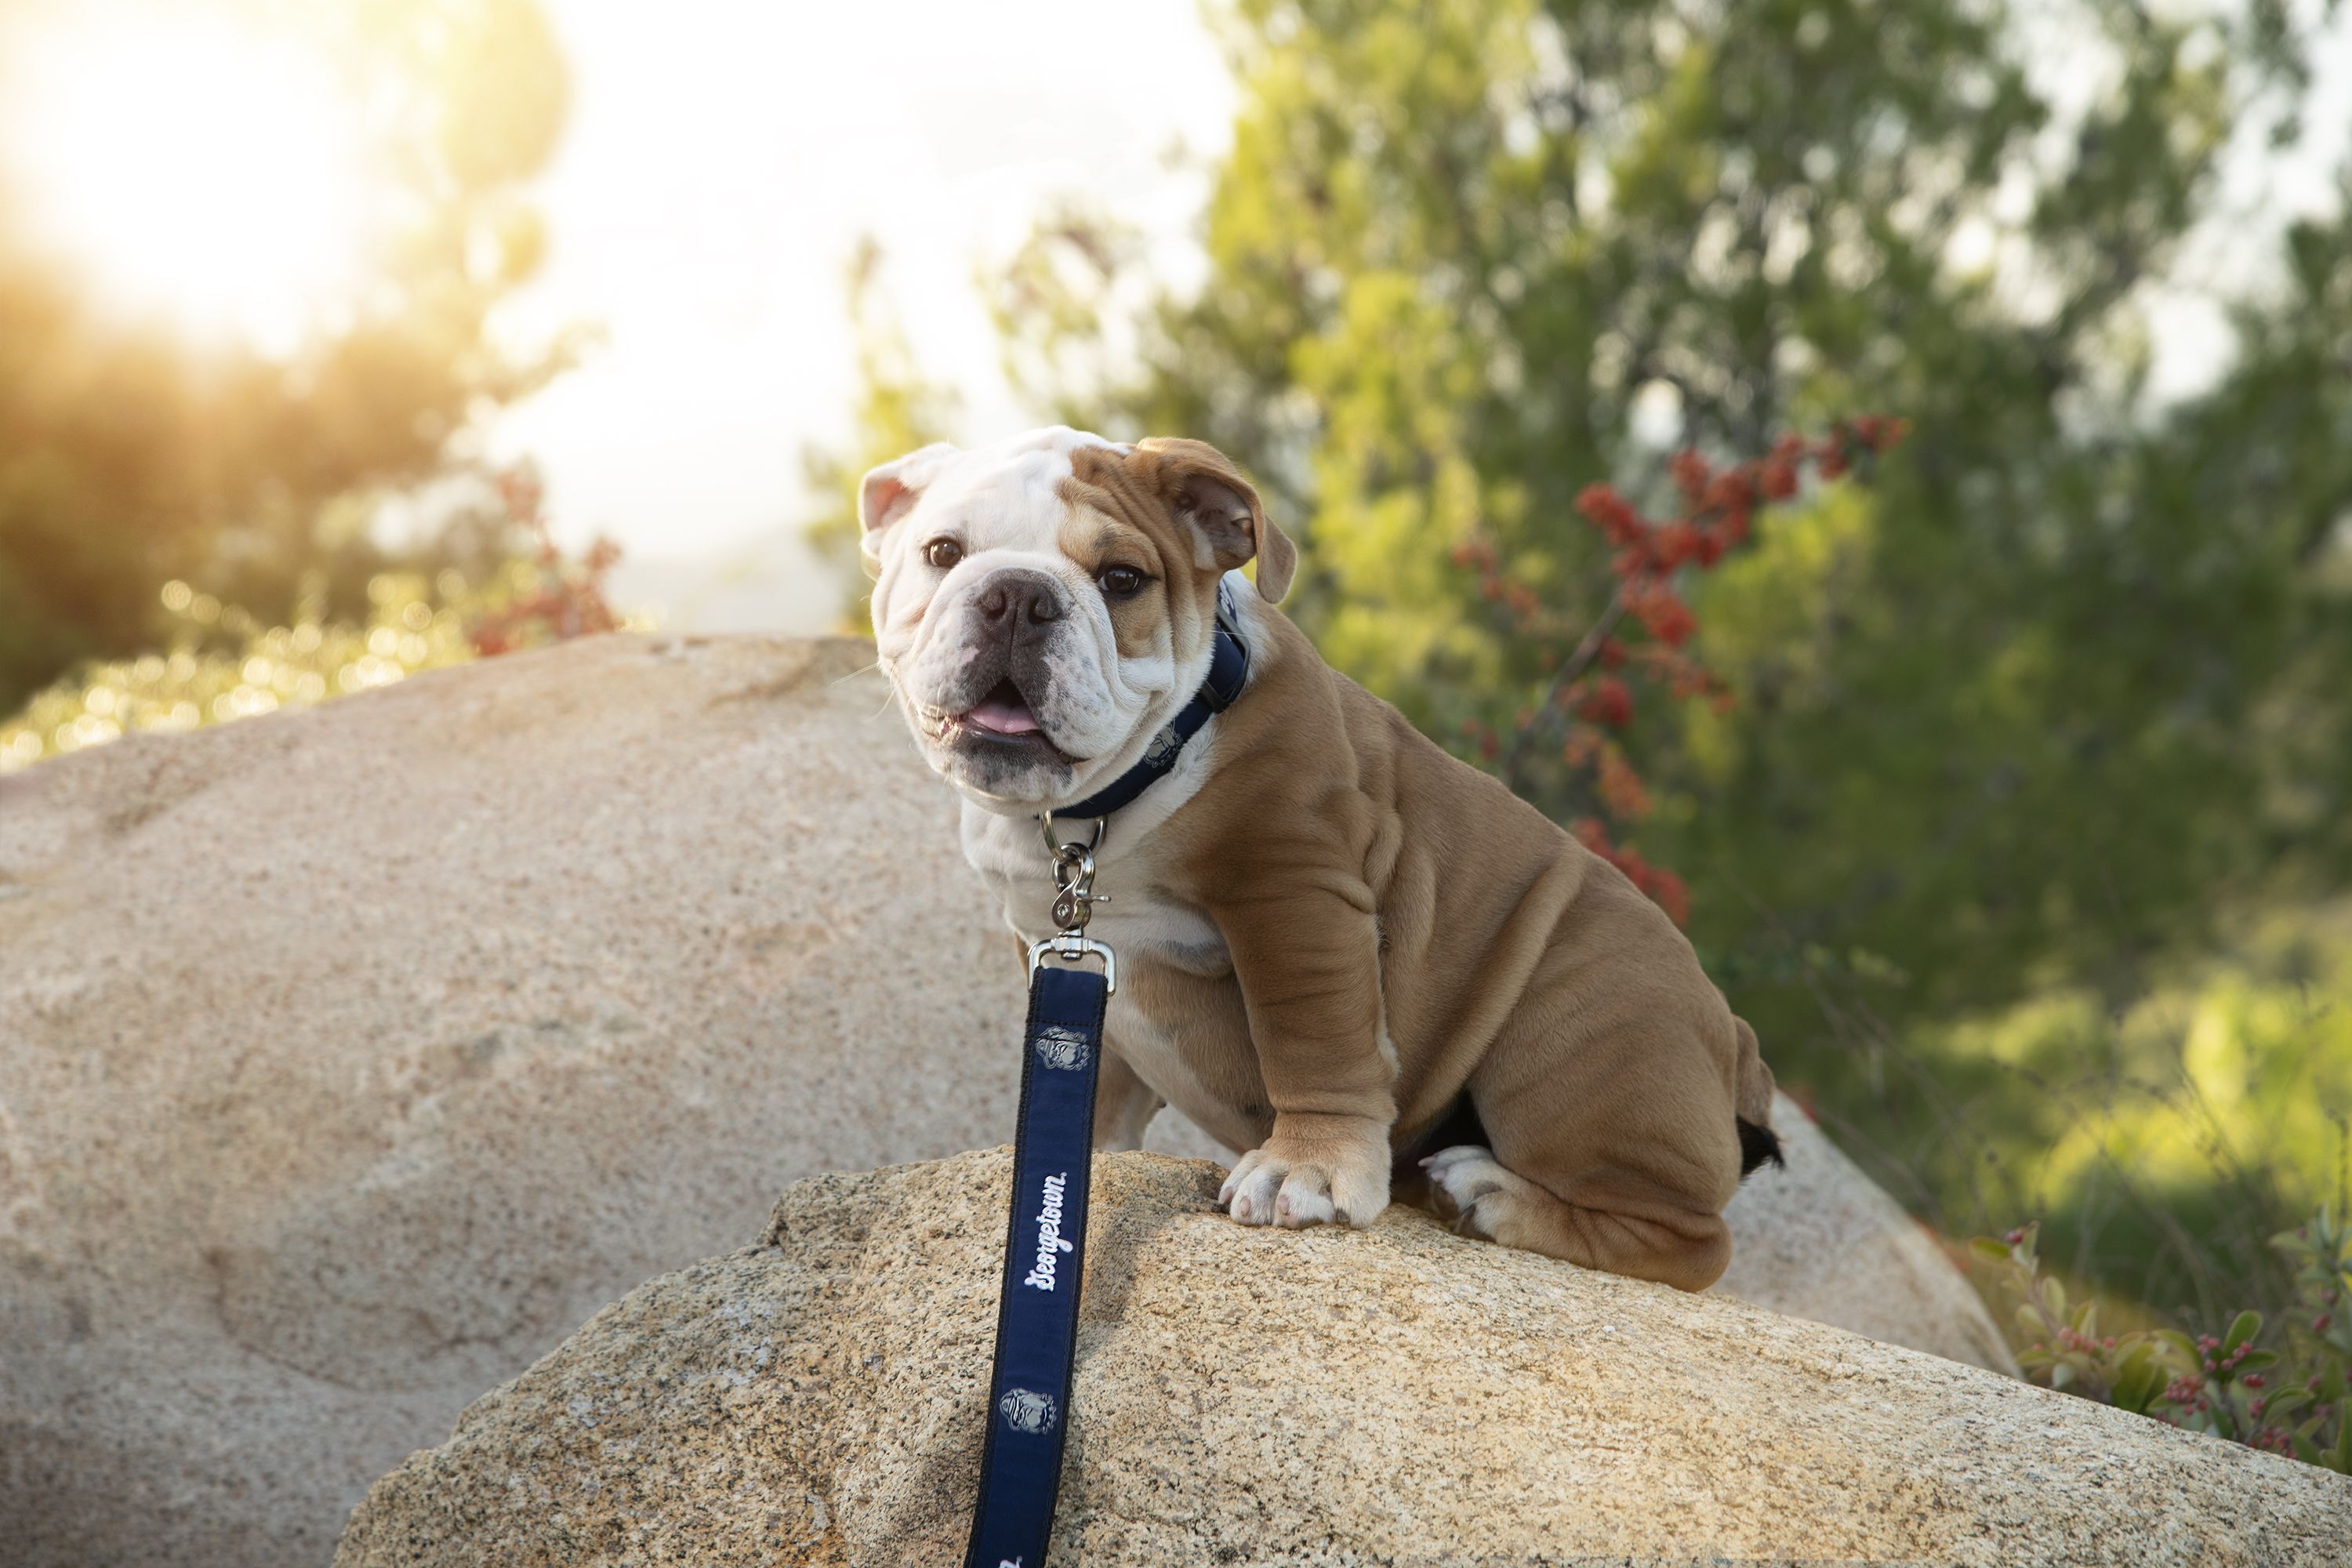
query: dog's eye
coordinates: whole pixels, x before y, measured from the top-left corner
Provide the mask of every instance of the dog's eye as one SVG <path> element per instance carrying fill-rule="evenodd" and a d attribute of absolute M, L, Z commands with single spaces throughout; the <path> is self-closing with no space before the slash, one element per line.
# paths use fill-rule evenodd
<path fill-rule="evenodd" d="M 943 571 L 951 569 L 962 559 L 964 552 L 961 546 L 953 540 L 941 539 L 931 542 L 924 549 L 924 558 L 931 567 Z"/>
<path fill-rule="evenodd" d="M 1097 580 L 1100 586 L 1107 595 L 1117 597 L 1129 597 L 1140 591 L 1149 580 L 1143 573 L 1135 568 L 1122 565 L 1110 567 L 1102 572 Z"/>

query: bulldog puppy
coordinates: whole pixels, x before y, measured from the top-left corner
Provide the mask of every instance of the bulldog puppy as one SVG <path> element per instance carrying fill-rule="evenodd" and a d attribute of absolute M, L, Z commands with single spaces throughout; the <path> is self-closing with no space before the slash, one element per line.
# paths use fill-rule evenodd
<path fill-rule="evenodd" d="M 974 453 L 933 445 L 866 475 L 859 500 L 879 656 L 927 761 L 962 795 L 961 843 L 1024 944 L 1051 933 L 1052 880 L 1037 814 L 1083 801 L 1138 763 L 1209 670 L 1220 582 L 1227 575 L 1249 661 L 1246 686 L 1178 752 L 1173 769 L 1107 820 L 1091 934 L 1115 948 L 1119 985 L 1109 1005 L 1095 1131 L 1101 1147 L 1132 1147 L 1163 1100 L 1243 1154 L 1220 1194 L 1234 1219 L 1253 1225 L 1370 1224 L 1399 1190 L 1493 1241 L 1696 1291 L 1719 1278 L 1731 1247 L 1720 1212 L 1747 1170 L 1776 1154 L 1769 1071 L 1674 923 L 1622 876 L 1489 776 L 1442 752 L 1387 704 L 1332 670 L 1276 605 L 1293 576 L 1296 552 L 1235 467 L 1206 444 L 1177 438 L 1122 445 L 1057 426 Z M 1085 839 L 1094 825 L 1073 820 L 1059 836 Z"/>

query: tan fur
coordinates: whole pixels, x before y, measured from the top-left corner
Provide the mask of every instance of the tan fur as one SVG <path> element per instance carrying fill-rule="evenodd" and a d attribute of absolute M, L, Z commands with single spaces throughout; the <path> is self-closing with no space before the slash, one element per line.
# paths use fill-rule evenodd
<path fill-rule="evenodd" d="M 1695 1290 L 1714 1282 L 1728 1261 L 1729 1241 L 1719 1214 L 1740 1177 L 1735 1114 L 1769 1126 L 1771 1079 L 1745 1023 L 1735 1019 L 1672 921 L 1620 874 L 1486 773 L 1446 754 L 1381 700 L 1328 668 L 1287 617 L 1265 612 L 1246 697 L 1218 720 L 1218 768 L 1154 837 L 1168 895 L 1207 911 L 1229 947 L 1231 975 L 1203 979 L 1136 955 L 1126 973 L 1145 1008 L 1225 1018 L 1225 1093 L 1271 1109 L 1265 1141 L 1286 1163 L 1381 1168 L 1467 1092 L 1503 1165 L 1533 1184 L 1484 1227 L 1502 1242 Z M 1153 531 L 1150 500 L 1167 492 L 1164 454 L 1138 454 L 1120 508 L 1174 554 L 1174 520 Z M 1392 1074 L 1374 1044 L 1383 997 L 1398 1061 Z M 1108 494 L 1116 483 L 1098 471 L 1088 483 Z"/>
<path fill-rule="evenodd" d="M 1155 824 L 1104 877 L 1122 921 L 1163 909 L 1166 930 L 1213 931 L 1218 943 L 1161 934 L 1123 946 L 1111 1047 L 1097 1121 L 1098 1137 L 1131 1142 L 1164 1094 L 1221 1139 L 1255 1142 L 1225 1184 L 1231 1213 L 1255 1223 L 1368 1223 L 1391 1201 L 1392 1160 L 1402 1196 L 1433 1202 L 1480 1235 L 1599 1268 L 1699 1290 L 1727 1265 L 1730 1240 L 1719 1214 L 1740 1179 L 1738 1117 L 1769 1126 L 1772 1080 L 1746 1024 L 1735 1018 L 1674 923 L 1621 874 L 1485 773 L 1443 752 L 1390 707 L 1331 669 L 1274 605 L 1295 568 L 1292 547 L 1229 460 L 1196 441 L 1072 451 L 1057 547 L 1092 574 L 1114 561 L 1145 568 L 1152 588 L 1110 611 L 1122 656 L 1165 653 L 1192 669 L 1205 657 L 1220 574 L 1255 558 L 1263 603 L 1250 612 L 1252 675 L 1242 699 L 1213 721 L 1191 794 L 1160 820 L 1140 801 L 1122 816 Z M 1466 1100 L 1492 1145 L 1438 1148 L 1431 1139 Z M 1034 871 L 1003 872 L 1016 930 Z M 1018 831 L 983 815 L 978 832 L 1017 846 Z"/>
<path fill-rule="evenodd" d="M 1695 1290 L 1712 1283 L 1728 1262 L 1729 1240 L 1718 1214 L 1739 1181 L 1736 1114 L 1769 1125 L 1769 1073 L 1672 921 L 1617 872 L 1486 774 L 1442 752 L 1386 705 L 1328 668 L 1288 620 L 1273 616 L 1247 698 L 1220 720 L 1221 768 L 1162 829 L 1177 853 L 1169 892 L 1206 910 L 1225 936 L 1249 1024 L 1236 1048 L 1254 1051 L 1273 1117 L 1268 1143 L 1360 1137 L 1385 1164 L 1467 1092 L 1500 1163 L 1534 1186 L 1480 1227 L 1502 1242 Z M 1374 1046 L 1374 1013 L 1384 994 L 1398 1067 L 1391 1078 Z"/>

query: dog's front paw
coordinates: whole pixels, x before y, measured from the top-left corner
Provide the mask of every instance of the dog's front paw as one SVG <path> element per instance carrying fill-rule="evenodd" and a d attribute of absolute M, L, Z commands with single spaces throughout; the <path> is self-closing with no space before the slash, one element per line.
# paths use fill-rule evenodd
<path fill-rule="evenodd" d="M 1249 1224 L 1297 1227 L 1325 1223 L 1368 1226 L 1389 1204 L 1390 1152 L 1386 1128 L 1367 1119 L 1329 1117 L 1286 1119 L 1277 1116 L 1276 1127 L 1264 1144 L 1241 1157 L 1220 1190 L 1219 1200 L 1233 1218 Z"/>

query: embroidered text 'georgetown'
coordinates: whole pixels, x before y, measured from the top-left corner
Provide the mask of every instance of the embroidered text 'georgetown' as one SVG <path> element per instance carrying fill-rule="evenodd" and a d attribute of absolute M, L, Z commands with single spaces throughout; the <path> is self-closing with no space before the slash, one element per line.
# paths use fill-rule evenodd
<path fill-rule="evenodd" d="M 1035 1265 L 1024 1279 L 1025 1285 L 1048 1291 L 1054 1291 L 1058 1254 L 1074 1250 L 1074 1244 L 1063 1236 L 1062 1226 L 1066 1173 L 1045 1176 L 1036 1229 L 1037 1239 Z"/>

